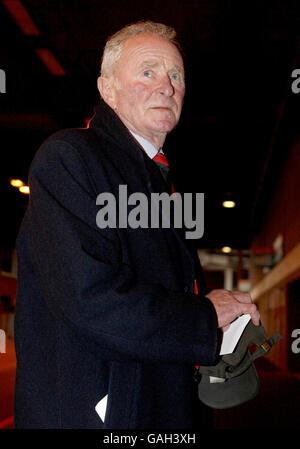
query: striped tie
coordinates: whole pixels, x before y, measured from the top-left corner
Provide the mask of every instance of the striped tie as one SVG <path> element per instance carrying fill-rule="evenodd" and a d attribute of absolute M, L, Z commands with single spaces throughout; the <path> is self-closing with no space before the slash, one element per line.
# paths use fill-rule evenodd
<path fill-rule="evenodd" d="M 154 161 L 162 164 L 169 167 L 169 163 L 166 157 L 163 153 L 157 153 L 155 157 L 153 159 Z"/>
<path fill-rule="evenodd" d="M 169 167 L 169 163 L 166 157 L 163 153 L 157 153 L 157 155 L 152 159 L 156 162 L 165 166 Z M 197 295 L 199 294 L 198 289 L 197 282 L 195 278 L 194 283 L 194 294 Z M 173 184 L 172 185 L 172 193 L 176 192 L 175 191 Z"/>
<path fill-rule="evenodd" d="M 169 163 L 166 157 L 163 153 L 157 153 L 155 157 L 153 159 L 157 164 L 160 168 L 163 173 L 164 179 L 166 180 L 167 184 L 169 184 L 168 180 L 169 164 Z M 171 192 L 174 193 L 175 191 L 175 189 L 173 184 L 171 181 Z"/>

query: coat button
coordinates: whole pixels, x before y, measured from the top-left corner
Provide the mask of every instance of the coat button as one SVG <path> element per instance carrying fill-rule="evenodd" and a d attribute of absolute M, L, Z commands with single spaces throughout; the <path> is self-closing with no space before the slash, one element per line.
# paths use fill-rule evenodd
<path fill-rule="evenodd" d="M 188 286 L 184 286 L 184 291 L 186 294 L 189 290 L 189 287 Z"/>

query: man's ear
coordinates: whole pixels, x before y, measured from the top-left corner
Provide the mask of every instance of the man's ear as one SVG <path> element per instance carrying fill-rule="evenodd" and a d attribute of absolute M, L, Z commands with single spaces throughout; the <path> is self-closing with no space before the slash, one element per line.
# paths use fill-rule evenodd
<path fill-rule="evenodd" d="M 110 78 L 99 76 L 97 82 L 97 86 L 100 94 L 104 101 L 113 109 L 115 109 L 116 105 L 116 89 L 112 78 L 110 76 Z"/>

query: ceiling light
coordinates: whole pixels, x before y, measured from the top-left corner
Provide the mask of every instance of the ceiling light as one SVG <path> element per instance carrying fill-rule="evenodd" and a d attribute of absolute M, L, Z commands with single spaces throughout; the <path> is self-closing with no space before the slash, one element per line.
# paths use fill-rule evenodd
<path fill-rule="evenodd" d="M 20 187 L 19 186 L 19 191 L 24 194 L 29 194 L 30 192 L 29 186 L 25 185 L 24 185 Z"/>
<path fill-rule="evenodd" d="M 11 15 L 21 30 L 25 35 L 40 35 L 39 31 L 26 10 L 22 4 L 19 0 L 2 0 L 4 5 Z"/>
<path fill-rule="evenodd" d="M 23 181 L 19 179 L 12 178 L 11 180 L 10 178 L 10 185 L 14 187 L 18 187 L 18 188 L 24 185 Z"/>
<path fill-rule="evenodd" d="M 222 206 L 226 208 L 233 208 L 237 205 L 236 204 L 235 202 L 230 200 L 225 200 L 227 201 L 223 201 Z"/>
<path fill-rule="evenodd" d="M 222 248 L 222 252 L 225 253 L 231 253 L 232 249 L 231 247 L 225 246 Z"/>

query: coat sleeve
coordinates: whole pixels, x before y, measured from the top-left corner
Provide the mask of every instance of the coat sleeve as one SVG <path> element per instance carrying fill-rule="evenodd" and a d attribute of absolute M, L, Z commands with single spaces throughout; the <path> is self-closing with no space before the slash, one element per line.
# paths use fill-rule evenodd
<path fill-rule="evenodd" d="M 179 363 L 191 363 L 207 365 L 214 364 L 217 338 L 217 317 L 213 306 L 207 298 L 188 293 L 171 292 L 161 285 L 137 282 L 131 267 L 122 262 L 121 249 L 117 229 L 99 229 L 96 224 L 97 207 L 96 202 L 96 193 L 84 161 L 78 151 L 68 142 L 57 139 L 49 139 L 40 149 L 32 164 L 30 172 L 30 200 L 19 237 L 26 240 L 35 278 L 49 311 L 65 323 L 86 343 L 87 347 L 104 357 L 117 360 L 130 359 Z M 103 170 L 100 163 L 99 170 Z M 106 175 L 103 171 L 103 180 Z"/>

